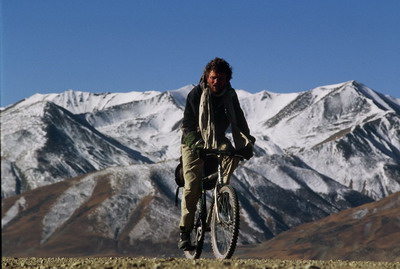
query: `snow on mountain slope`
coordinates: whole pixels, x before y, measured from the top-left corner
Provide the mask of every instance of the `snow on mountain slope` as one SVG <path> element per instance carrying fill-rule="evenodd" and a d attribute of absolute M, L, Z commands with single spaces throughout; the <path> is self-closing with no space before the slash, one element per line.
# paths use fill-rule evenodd
<path fill-rule="evenodd" d="M 238 192 L 244 212 L 244 226 L 252 227 L 246 240 L 252 237 L 264 240 L 300 224 L 318 219 L 347 208 L 352 207 L 371 201 L 372 199 L 337 182 L 311 169 L 298 158 L 281 155 L 271 155 L 251 160 L 245 163 L 237 169 L 232 184 Z M 240 233 L 246 234 L 246 229 Z M 250 244 L 255 241 L 245 241 Z"/>
<path fill-rule="evenodd" d="M 186 104 L 186 98 L 188 94 L 193 88 L 196 85 L 189 85 L 176 90 L 174 90 L 168 91 L 175 101 L 180 108 L 184 109 L 184 108 Z"/>
<path fill-rule="evenodd" d="M 180 208 L 174 206 L 175 192 L 175 183 L 171 177 L 177 161 L 167 161 L 154 164 L 139 164 L 122 167 L 113 167 L 84 176 L 68 180 L 27 192 L 17 197 L 6 198 L 2 204 L 2 211 L 8 218 L 2 230 L 3 239 L 7 247 L 3 249 L 3 254 L 14 255 L 22 253 L 34 256 L 44 253 L 51 256 L 64 254 L 69 251 L 68 255 L 97 255 L 106 254 L 143 255 L 157 249 L 158 255 L 177 255 L 182 252 L 176 247 Z M 239 244 L 258 243 L 299 224 L 323 217 L 349 206 L 350 200 L 353 206 L 373 200 L 344 187 L 341 187 L 349 196 L 334 195 L 334 190 L 329 194 L 337 200 L 327 201 L 305 186 L 296 191 L 281 188 L 262 176 L 256 175 L 245 165 L 231 181 L 238 191 L 240 200 L 242 217 Z M 282 168 L 299 165 L 292 160 L 279 164 Z M 283 194 L 287 199 L 285 203 L 276 198 Z M 16 213 L 15 206 L 22 203 L 23 207 Z M 359 200 L 349 199 L 352 195 L 356 195 Z M 20 240 L 13 239 L 15 234 L 20 235 Z M 276 163 L 263 160 L 270 166 Z M 26 224 L 33 228 L 26 230 Z M 314 172 L 316 178 L 321 176 Z"/>
<path fill-rule="evenodd" d="M 46 101 L 54 103 L 66 109 L 75 114 L 79 114 L 98 111 L 111 107 L 136 101 L 148 99 L 160 94 L 160 92 L 156 91 L 135 92 L 135 91 L 123 93 L 93 93 L 70 90 L 68 90 L 62 93 L 40 94 L 36 94 L 17 103 L 1 109 L 6 109 L 12 107 L 19 108 L 42 101 Z M 187 93 L 193 88 L 194 85 L 189 85 L 178 89 L 169 91 L 176 101 L 179 106 L 184 107 L 186 100 Z"/>
<path fill-rule="evenodd" d="M 13 196 L 2 201 L 2 211 L 8 218 L 2 229 L 3 249 L 3 255 L 22 253 L 35 256 L 43 252 L 47 255 L 67 255 L 78 256 L 104 253 L 143 253 L 153 248 L 158 248 L 163 251 L 176 253 L 176 227 L 179 216 L 179 210 L 174 206 L 175 186 L 169 175 L 173 172 L 176 161 L 155 164 L 141 164 L 122 167 L 112 167 L 80 177 L 67 180 L 26 192 L 16 201 Z M 15 213 L 15 205 L 21 204 L 22 200 L 25 206 Z M 13 235 L 20 234 L 22 240 L 17 245 Z"/>
<path fill-rule="evenodd" d="M 299 154 L 300 156 L 308 165 L 321 173 L 333 178 L 342 184 L 350 187 L 375 199 L 380 199 L 400 190 L 400 117 L 393 112 L 389 112 L 381 118 L 371 120 L 354 127 L 350 133 L 350 130 L 340 135 Z"/>
<path fill-rule="evenodd" d="M 66 109 L 75 114 L 79 114 L 89 112 L 105 109 L 109 107 L 126 103 L 138 100 L 145 100 L 146 98 L 150 98 L 160 93 L 155 91 L 119 93 L 93 93 L 69 90 L 59 94 L 36 94 L 28 98 L 21 101 L 14 105 L 17 108 L 23 107 L 41 101 L 45 101 L 54 103 Z"/>
<path fill-rule="evenodd" d="M 116 139 L 125 145 L 131 148 L 141 152 L 146 156 L 155 161 L 159 161 L 165 159 L 177 158 L 179 156 L 180 130 L 179 128 L 182 116 L 182 107 L 177 104 L 171 93 L 165 92 L 145 100 L 135 101 L 92 113 L 86 113 L 85 118 L 91 125 L 100 131 Z"/>
<path fill-rule="evenodd" d="M 2 130 L 1 135 L 2 173 L 2 197 L 16 194 L 45 185 L 50 184 L 72 177 L 104 168 L 109 166 L 124 165 L 140 162 L 151 162 L 139 153 L 102 134 L 70 112 L 50 102 L 38 102 L 22 107 L 4 110 L 1 114 Z"/>
<path fill-rule="evenodd" d="M 385 110 L 393 110 L 397 112 L 398 113 L 400 113 L 400 99 L 397 99 L 390 96 L 385 96 L 379 93 L 372 90 L 366 86 L 360 83 L 354 81 L 353 84 L 358 88 L 360 92 L 370 99 L 376 104 Z"/>
<path fill-rule="evenodd" d="M 373 100 L 369 99 L 359 91 L 359 86 L 354 80 L 346 83 L 316 88 L 317 89 L 302 93 L 275 115 L 263 123 L 264 129 L 264 134 L 272 138 L 273 142 L 282 148 L 295 153 L 302 149 L 311 147 L 325 140 L 337 132 L 359 124 L 367 119 L 374 118 L 378 118 L 384 115 L 387 107 L 377 106 Z"/>
<path fill-rule="evenodd" d="M 280 111 L 295 99 L 299 96 L 299 93 L 285 94 L 278 94 L 272 93 L 265 91 L 254 94 L 242 94 L 239 91 L 238 95 L 241 105 L 249 124 L 250 128 L 256 132 L 263 134 L 264 128 L 261 128 L 264 122 L 276 115 Z"/>
<path fill-rule="evenodd" d="M 46 103 L 35 103 L 23 108 L 18 108 L 1 112 L 1 159 L 2 197 L 16 194 L 21 192 L 24 178 L 30 178 L 34 179 L 32 184 L 39 185 L 43 175 L 37 172 L 40 161 L 35 155 L 37 150 L 45 146 L 47 132 L 43 127 L 44 125 L 43 120 Z M 23 113 L 26 109 L 30 113 Z M 25 189 L 31 189 L 29 187 Z"/>

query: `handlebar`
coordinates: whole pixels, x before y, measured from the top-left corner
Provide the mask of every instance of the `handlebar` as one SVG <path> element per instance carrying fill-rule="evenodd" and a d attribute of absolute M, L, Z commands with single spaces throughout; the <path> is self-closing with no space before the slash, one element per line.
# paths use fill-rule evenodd
<path fill-rule="evenodd" d="M 226 150 L 208 149 L 203 149 L 203 154 L 206 156 L 224 156 L 237 157 L 241 159 L 242 160 L 244 159 L 243 155 L 237 153 L 237 151 L 231 150 Z"/>

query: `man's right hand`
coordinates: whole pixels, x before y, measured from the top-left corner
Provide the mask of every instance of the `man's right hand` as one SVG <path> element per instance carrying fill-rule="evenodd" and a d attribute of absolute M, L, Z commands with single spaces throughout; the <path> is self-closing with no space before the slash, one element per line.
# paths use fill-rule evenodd
<path fill-rule="evenodd" d="M 200 159 L 202 156 L 202 151 L 204 148 L 204 142 L 200 135 L 196 132 L 190 132 L 186 134 L 183 141 Z"/>
<path fill-rule="evenodd" d="M 203 139 L 199 139 L 199 140 L 195 142 L 191 148 L 194 153 L 200 158 L 204 157 L 203 156 L 204 148 L 204 143 Z"/>

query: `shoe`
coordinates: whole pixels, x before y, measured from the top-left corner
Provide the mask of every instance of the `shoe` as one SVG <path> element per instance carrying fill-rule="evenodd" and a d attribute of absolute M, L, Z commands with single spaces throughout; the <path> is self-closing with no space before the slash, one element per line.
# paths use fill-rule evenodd
<path fill-rule="evenodd" d="M 186 231 L 181 231 L 180 234 L 180 239 L 178 243 L 178 247 L 183 250 L 193 249 L 192 248 L 190 240 L 190 232 Z"/>

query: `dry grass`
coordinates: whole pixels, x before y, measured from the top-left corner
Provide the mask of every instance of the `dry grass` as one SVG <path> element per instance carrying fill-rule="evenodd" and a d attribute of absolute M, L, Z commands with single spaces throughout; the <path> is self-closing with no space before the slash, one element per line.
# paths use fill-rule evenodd
<path fill-rule="evenodd" d="M 400 263 L 378 262 L 336 261 L 290 260 L 249 259 L 239 259 L 225 260 L 205 259 L 191 260 L 180 258 L 140 258 L 112 257 L 90 258 L 22 258 L 2 257 L 2 268 L 39 268 L 43 269 L 50 268 L 102 268 L 107 269 L 120 268 L 149 268 L 153 269 L 174 268 L 180 269 L 191 268 L 246 268 L 251 269 L 255 268 L 272 269 L 284 268 L 293 269 L 333 269 L 360 268 L 367 269 L 372 268 L 381 269 L 385 268 L 400 269 Z"/>

